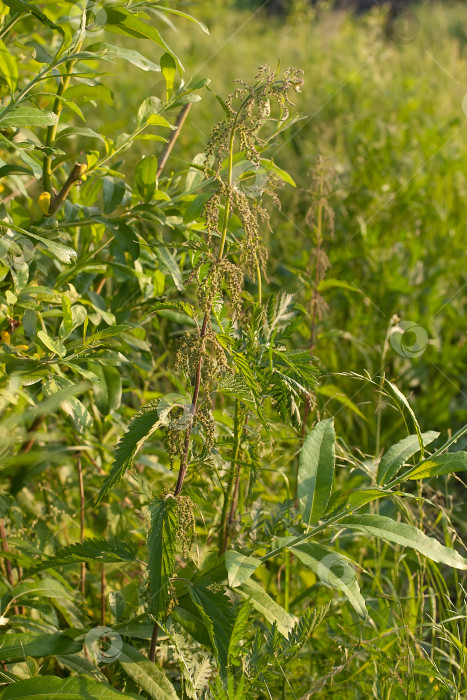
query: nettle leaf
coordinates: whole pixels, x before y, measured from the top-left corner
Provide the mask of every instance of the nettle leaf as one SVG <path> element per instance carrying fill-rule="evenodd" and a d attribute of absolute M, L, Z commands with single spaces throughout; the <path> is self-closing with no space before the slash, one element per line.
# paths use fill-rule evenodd
<path fill-rule="evenodd" d="M 73 654 L 81 651 L 83 644 L 62 634 L 42 634 L 38 635 L 30 634 L 15 633 L 3 635 L 0 648 L 0 661 L 24 661 L 28 655 L 34 658 L 50 656 Z"/>
<path fill-rule="evenodd" d="M 304 521 L 308 525 L 316 523 L 325 512 L 332 491 L 335 463 L 335 435 L 333 418 L 318 422 L 306 437 L 300 454 L 298 475 L 297 490 L 299 509 Z"/>
<path fill-rule="evenodd" d="M 394 478 L 402 465 L 412 456 L 420 450 L 419 438 L 417 434 L 410 435 L 391 446 L 381 458 L 378 469 L 377 484 L 383 484 Z M 425 446 L 432 442 L 438 437 L 440 433 L 435 431 L 431 431 L 420 434 Z"/>
<path fill-rule="evenodd" d="M 176 544 L 176 539 L 178 527 L 178 508 L 176 498 L 170 493 L 167 497 L 156 499 L 149 504 L 149 508 L 151 523 L 147 541 L 149 553 L 148 567 L 149 579 L 149 591 L 152 608 L 152 613 L 157 620 L 166 616 L 169 598 L 169 590 L 170 579 L 173 574 L 175 564 Z"/>
<path fill-rule="evenodd" d="M 199 612 L 207 629 L 222 673 L 224 672 L 227 666 L 228 660 L 229 643 L 233 627 L 234 619 L 232 605 L 228 597 L 222 591 L 214 592 L 200 583 L 189 587 L 189 593 L 192 600 Z"/>
<path fill-rule="evenodd" d="M 50 675 L 46 675 L 18 681 L 11 684 L 2 693 L 1 700 L 24 700 L 37 697 L 43 700 L 50 697 L 54 700 L 117 700 L 121 698 L 139 698 L 141 697 L 129 692 L 122 693 L 112 688 L 106 683 L 102 683 L 85 675 L 78 675 L 67 678 L 61 678 Z"/>
<path fill-rule="evenodd" d="M 251 604 L 245 601 L 239 605 L 236 611 L 235 621 L 232 629 L 228 651 L 228 665 L 240 665 L 238 660 L 240 656 L 242 649 L 241 643 L 243 640 L 247 631 L 251 625 L 251 614 L 254 608 Z"/>
<path fill-rule="evenodd" d="M 292 546 L 290 550 L 298 559 L 315 573 L 321 581 L 333 588 L 342 592 L 347 598 L 358 614 L 363 618 L 368 618 L 368 613 L 363 596 L 361 595 L 355 570 L 342 555 L 330 548 L 314 542 L 310 542 Z M 281 546 L 294 538 L 280 538 Z"/>
<path fill-rule="evenodd" d="M 286 663 L 290 662 L 294 658 L 295 658 L 306 642 L 309 636 L 314 630 L 323 620 L 329 610 L 330 604 L 317 607 L 307 608 L 299 620 L 290 632 L 287 639 L 283 643 L 280 652 L 280 658 Z"/>
<path fill-rule="evenodd" d="M 130 645 L 124 642 L 121 653 L 117 659 L 126 674 L 152 698 L 155 700 L 178 700 L 177 694 L 173 686 L 167 678 L 161 668 L 152 662 L 139 651 Z"/>
<path fill-rule="evenodd" d="M 141 319 L 141 322 L 147 318 L 150 314 L 162 310 L 169 310 L 178 311 L 187 315 L 189 318 L 194 319 L 196 315 L 194 307 L 190 303 L 183 301 L 169 301 L 167 302 L 159 302 L 151 306 L 151 307 L 144 315 Z"/>
<path fill-rule="evenodd" d="M 257 611 L 263 615 L 271 624 L 275 623 L 279 631 L 283 636 L 288 637 L 288 635 L 296 623 L 296 618 L 291 615 L 281 606 L 269 596 L 259 584 L 252 580 L 247 580 L 238 591 L 243 597 L 252 604 Z"/>
<path fill-rule="evenodd" d="M 135 184 L 138 191 L 142 197 L 145 203 L 150 202 L 157 187 L 157 174 L 158 164 L 156 156 L 148 156 L 150 157 L 145 157 L 137 164 L 135 172 Z"/>
<path fill-rule="evenodd" d="M 260 560 L 254 557 L 244 555 L 238 552 L 233 550 L 226 552 L 225 559 L 228 576 L 229 585 L 232 587 L 237 587 L 246 581 L 256 570 L 261 564 Z"/>
<path fill-rule="evenodd" d="M 467 471 L 467 452 L 462 451 L 452 453 L 442 454 L 426 460 L 409 472 L 407 476 L 402 476 L 402 480 L 409 479 L 413 480 L 418 479 L 429 478 L 460 471 Z"/>
<path fill-rule="evenodd" d="M 101 563 L 110 563 L 128 561 L 137 561 L 137 543 L 125 542 L 116 537 L 107 539 L 101 538 L 86 539 L 82 542 L 77 542 L 59 550 L 54 556 L 45 560 L 26 573 L 23 577 L 28 577 L 40 571 L 55 567 L 62 566 L 79 562 L 88 562 L 97 561 Z"/>
<path fill-rule="evenodd" d="M 427 536 L 419 529 L 411 525 L 393 520 L 385 516 L 365 514 L 347 516 L 339 521 L 339 527 L 347 527 L 355 529 L 370 535 L 376 536 L 386 541 L 414 549 L 433 561 L 445 564 L 457 569 L 467 570 L 467 559 L 463 558 L 456 550 L 442 545 L 435 539 Z"/>
<path fill-rule="evenodd" d="M 132 465 L 135 455 L 145 441 L 149 438 L 151 434 L 161 426 L 162 422 L 159 418 L 159 400 L 154 400 L 142 408 L 133 418 L 130 423 L 126 432 L 119 442 L 115 452 L 115 460 L 109 474 L 105 479 L 97 500 L 98 505 L 115 484 L 119 482 L 125 473 Z"/>

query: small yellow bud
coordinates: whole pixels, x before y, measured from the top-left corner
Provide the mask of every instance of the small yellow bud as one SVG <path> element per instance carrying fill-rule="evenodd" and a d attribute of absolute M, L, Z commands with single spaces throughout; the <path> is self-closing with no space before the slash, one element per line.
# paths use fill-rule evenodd
<path fill-rule="evenodd" d="M 24 345 L 19 345 L 15 346 L 15 349 L 19 351 L 24 352 L 28 350 L 28 346 Z"/>
<path fill-rule="evenodd" d="M 9 344 L 10 344 L 10 334 L 6 331 L 2 331 L 1 334 L 1 338 L 2 342 Z"/>
<path fill-rule="evenodd" d="M 43 214 L 48 215 L 50 204 L 51 196 L 49 192 L 43 192 L 39 195 L 38 200 L 38 204 Z"/>

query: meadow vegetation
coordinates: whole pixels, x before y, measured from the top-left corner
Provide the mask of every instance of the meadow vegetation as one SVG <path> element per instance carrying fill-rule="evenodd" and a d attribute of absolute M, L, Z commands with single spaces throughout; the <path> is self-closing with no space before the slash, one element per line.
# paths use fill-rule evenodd
<path fill-rule="evenodd" d="M 467 99 L 463 87 L 467 66 L 467 7 L 461 2 L 415 5 L 402 23 L 389 23 L 384 6 L 357 17 L 322 3 L 295 2 L 287 18 L 241 2 L 90 2 L 5 0 L 0 5 L 0 308 L 1 312 L 0 465 L 0 698 L 106 698 L 296 698 L 461 699 L 467 695 L 466 521 L 465 247 L 467 212 Z"/>

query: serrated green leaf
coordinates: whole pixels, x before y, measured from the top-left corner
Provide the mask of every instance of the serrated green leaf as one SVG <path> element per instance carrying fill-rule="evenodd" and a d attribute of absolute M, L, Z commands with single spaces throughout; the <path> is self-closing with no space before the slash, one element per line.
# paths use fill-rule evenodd
<path fill-rule="evenodd" d="M 159 417 L 159 401 L 155 400 L 143 407 L 133 418 L 130 423 L 126 432 L 119 442 L 115 452 L 115 460 L 109 474 L 104 481 L 96 503 L 100 503 L 114 485 L 119 482 L 127 470 L 132 464 L 135 455 L 142 445 L 155 430 L 163 424 Z"/>
<path fill-rule="evenodd" d="M 189 586 L 189 593 L 201 616 L 207 629 L 218 661 L 220 666 L 221 673 L 224 673 L 228 662 L 228 655 L 229 643 L 234 621 L 232 606 L 227 596 L 221 591 L 213 591 L 200 583 Z"/>
<path fill-rule="evenodd" d="M 167 302 L 160 302 L 151 306 L 151 307 L 144 315 L 141 319 L 142 322 L 147 316 L 158 311 L 163 310 L 170 310 L 179 311 L 185 314 L 189 317 L 193 319 L 195 318 L 195 312 L 194 308 L 190 303 L 183 301 L 171 301 Z"/>
<path fill-rule="evenodd" d="M 25 577 L 30 576 L 40 571 L 55 567 L 62 566 L 79 562 L 88 562 L 97 561 L 103 563 L 110 563 L 137 560 L 137 544 L 130 542 L 125 542 L 116 537 L 107 539 L 101 538 L 86 539 L 82 542 L 77 542 L 59 550 L 54 556 L 47 559 L 35 566 L 29 571 L 25 573 Z"/>
<path fill-rule="evenodd" d="M 170 578 L 173 574 L 175 564 L 176 544 L 176 538 L 178 526 L 178 511 L 176 499 L 170 494 L 165 498 L 156 499 L 149 504 L 151 523 L 147 542 L 149 553 L 148 567 L 149 579 L 149 591 L 151 603 L 151 611 L 156 619 L 162 619 L 166 615 L 169 597 L 168 593 Z"/>

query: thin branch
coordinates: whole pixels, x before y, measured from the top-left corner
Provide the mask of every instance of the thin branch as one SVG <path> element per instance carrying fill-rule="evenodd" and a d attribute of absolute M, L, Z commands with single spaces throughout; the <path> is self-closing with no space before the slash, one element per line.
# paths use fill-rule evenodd
<path fill-rule="evenodd" d="M 158 635 L 159 631 L 159 626 L 157 622 L 154 622 L 151 640 L 149 659 L 153 662 L 155 662 L 157 646 Z"/>
<path fill-rule="evenodd" d="M 6 532 L 3 519 L 0 519 L 0 533 L 2 544 L 3 551 L 5 554 L 9 552 L 9 550 Z M 14 582 L 11 563 L 9 559 L 5 557 L 5 565 L 7 577 L 8 581 L 13 588 L 15 586 Z M 19 615 L 19 610 L 17 606 L 14 606 L 14 611 L 16 615 Z"/>
<path fill-rule="evenodd" d="M 58 194 L 51 199 L 48 215 L 49 217 L 56 213 L 65 201 L 73 185 L 77 182 L 81 180 L 87 168 L 86 164 L 76 164 L 70 174 L 65 183 Z"/>
<path fill-rule="evenodd" d="M 162 152 L 159 160 L 157 174 L 157 178 L 159 178 L 163 170 L 178 137 L 192 105 L 192 103 L 187 103 L 181 110 L 177 118 L 175 125 L 176 128 L 172 132 L 169 139 Z"/>
<path fill-rule="evenodd" d="M 79 488 L 80 498 L 80 536 L 81 542 L 84 542 L 84 507 L 85 503 L 83 479 L 81 459 L 79 456 L 77 461 L 78 471 Z M 85 562 L 81 562 L 81 569 L 80 586 L 83 599 L 85 598 L 86 588 L 85 590 L 86 580 L 86 566 Z"/>

